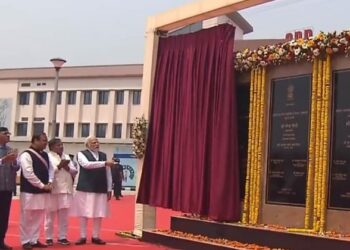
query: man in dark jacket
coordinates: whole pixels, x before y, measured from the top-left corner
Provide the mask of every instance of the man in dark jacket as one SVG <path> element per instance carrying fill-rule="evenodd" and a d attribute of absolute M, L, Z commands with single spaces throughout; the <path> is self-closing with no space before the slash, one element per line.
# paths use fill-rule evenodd
<path fill-rule="evenodd" d="M 13 193 L 16 188 L 16 172 L 19 168 L 19 165 L 17 163 L 17 151 L 10 148 L 7 144 L 9 142 L 11 134 L 6 127 L 0 127 L 0 201 L 0 250 L 10 250 L 13 248 L 5 244 L 5 237 L 8 227 L 10 210 L 12 198 Z"/>
<path fill-rule="evenodd" d="M 23 249 L 42 248 L 48 246 L 38 241 L 41 227 L 43 223 L 46 210 L 50 201 L 49 193 L 52 188 L 53 172 L 53 168 L 47 153 L 44 151 L 47 145 L 47 135 L 43 132 L 39 134 L 33 135 L 30 148 L 24 151 L 19 157 L 21 166 L 20 203 L 21 207 L 20 226 L 20 236 Z"/>
<path fill-rule="evenodd" d="M 107 160 L 107 155 L 99 150 L 100 145 L 98 139 L 94 136 L 89 136 L 86 140 L 86 149 L 77 153 L 77 160 L 80 168 L 77 186 L 70 212 L 71 215 L 80 217 L 80 239 L 74 244 L 79 245 L 86 244 L 87 232 L 87 226 L 88 218 L 93 219 L 93 225 L 91 242 L 94 244 L 101 245 L 106 244 L 106 242 L 99 238 L 102 218 L 107 217 L 109 211 L 108 204 L 108 200 L 110 200 L 112 187 L 112 180 L 110 168 L 115 162 L 111 160 Z"/>
<path fill-rule="evenodd" d="M 122 188 L 123 172 L 123 167 L 120 163 L 120 159 L 114 157 L 115 163 L 111 169 L 113 182 L 113 190 L 115 199 L 118 200 L 121 198 L 119 197 L 123 197 L 121 192 Z"/>

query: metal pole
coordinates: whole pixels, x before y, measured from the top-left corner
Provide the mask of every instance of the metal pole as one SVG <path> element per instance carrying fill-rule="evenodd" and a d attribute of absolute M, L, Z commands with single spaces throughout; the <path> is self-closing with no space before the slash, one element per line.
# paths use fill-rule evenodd
<path fill-rule="evenodd" d="M 60 68 L 54 68 L 56 69 L 56 73 L 54 89 L 51 105 L 51 112 L 52 116 L 51 125 L 50 138 L 55 138 L 56 132 L 56 126 L 57 128 L 56 119 L 57 110 L 58 94 L 58 88 L 59 72 Z"/>

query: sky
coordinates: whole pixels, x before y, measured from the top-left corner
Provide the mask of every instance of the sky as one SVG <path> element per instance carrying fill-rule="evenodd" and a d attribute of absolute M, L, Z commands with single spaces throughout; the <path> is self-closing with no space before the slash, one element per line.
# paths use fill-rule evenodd
<path fill-rule="evenodd" d="M 125 1 L 117 0 L 0 0 L 0 69 L 9 68 L 19 68 L 48 67 L 52 66 L 49 60 L 55 57 L 59 57 L 67 60 L 66 66 L 104 65 L 119 64 L 143 64 L 145 33 L 147 17 L 152 16 L 187 3 L 196 2 L 195 0 L 129 0 Z M 240 11 L 241 15 L 253 26 L 254 30 L 251 34 L 246 35 L 244 39 L 255 39 L 284 38 L 286 33 L 307 28 L 312 28 L 315 34 L 321 31 L 330 32 L 350 29 L 350 16 L 347 12 L 350 8 L 350 0 L 276 0 L 269 3 Z"/>

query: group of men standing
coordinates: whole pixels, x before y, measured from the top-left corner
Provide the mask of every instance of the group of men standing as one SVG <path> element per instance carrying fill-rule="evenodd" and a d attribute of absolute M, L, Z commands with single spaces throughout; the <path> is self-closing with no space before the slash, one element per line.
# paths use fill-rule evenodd
<path fill-rule="evenodd" d="M 4 242 L 9 220 L 9 215 L 13 191 L 16 187 L 16 173 L 21 167 L 20 186 L 20 206 L 21 210 L 20 227 L 20 238 L 23 249 L 44 248 L 54 244 L 53 229 L 53 220 L 57 216 L 58 223 L 58 233 L 57 242 L 62 245 L 69 245 L 70 243 L 67 238 L 68 215 L 80 217 L 80 239 L 74 244 L 79 245 L 87 244 L 87 222 L 90 217 L 93 221 L 91 243 L 101 245 L 107 243 L 99 237 L 102 219 L 109 214 L 108 202 L 111 198 L 112 185 L 113 181 L 112 174 L 112 169 L 119 169 L 119 163 L 117 159 L 107 160 L 107 155 L 99 150 L 99 140 L 93 136 L 88 137 L 85 144 L 86 149 L 77 154 L 77 162 L 80 167 L 76 190 L 73 195 L 73 180 L 78 171 L 68 155 L 64 154 L 62 140 L 53 137 L 49 142 L 45 133 L 32 136 L 30 147 L 18 156 L 18 152 L 7 146 L 11 134 L 6 127 L 0 127 L 0 246 L 0 250 L 9 250 L 13 249 Z M 46 238 L 46 244 L 39 242 L 40 227 L 44 223 Z M 122 193 L 115 193 L 116 198 L 120 197 Z M 49 152 L 44 151 L 49 143 Z M 120 171 L 116 171 L 117 175 L 120 176 Z"/>

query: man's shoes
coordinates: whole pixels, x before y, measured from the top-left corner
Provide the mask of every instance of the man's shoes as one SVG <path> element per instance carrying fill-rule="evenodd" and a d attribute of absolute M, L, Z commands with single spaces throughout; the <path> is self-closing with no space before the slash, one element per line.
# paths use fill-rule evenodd
<path fill-rule="evenodd" d="M 4 243 L 3 243 L 1 244 L 0 245 L 0 250 L 12 250 L 12 247 L 9 246 Z"/>
<path fill-rule="evenodd" d="M 119 197 L 115 197 L 116 200 L 120 200 L 120 198 Z"/>
<path fill-rule="evenodd" d="M 64 245 L 70 245 L 70 242 L 66 239 L 59 239 L 58 242 L 59 244 Z"/>
<path fill-rule="evenodd" d="M 91 241 L 93 244 L 101 245 L 105 245 L 107 243 L 99 238 L 92 238 Z"/>
<path fill-rule="evenodd" d="M 46 243 L 47 246 L 52 246 L 53 244 L 53 240 L 51 239 L 47 239 L 45 243 Z"/>
<path fill-rule="evenodd" d="M 31 244 L 32 247 L 41 248 L 47 248 L 47 245 L 42 243 L 39 241 L 38 240 L 35 244 Z"/>
<path fill-rule="evenodd" d="M 76 243 L 75 241 L 75 245 L 82 245 L 86 244 L 86 238 L 80 238 Z"/>
<path fill-rule="evenodd" d="M 22 248 L 25 250 L 29 250 L 33 248 L 31 244 L 28 242 L 24 244 L 23 243 Z"/>

